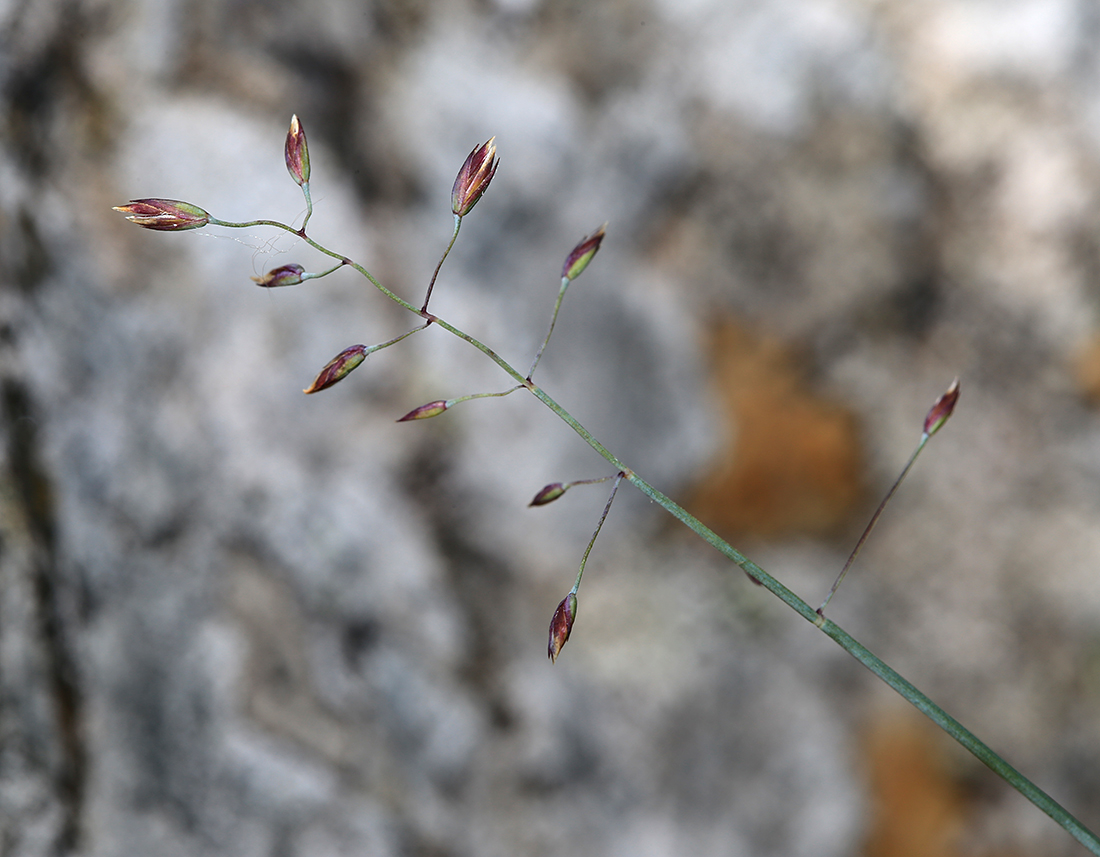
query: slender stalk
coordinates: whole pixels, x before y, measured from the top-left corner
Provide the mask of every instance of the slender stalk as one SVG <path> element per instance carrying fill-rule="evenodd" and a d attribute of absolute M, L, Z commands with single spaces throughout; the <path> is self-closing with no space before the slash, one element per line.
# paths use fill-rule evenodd
<path fill-rule="evenodd" d="M 470 394 L 447 400 L 447 408 L 451 407 L 459 403 L 475 399 L 493 397 L 502 397 L 507 396 L 516 391 L 523 388 L 523 385 L 517 385 L 504 391 L 496 392 L 490 392 Z"/>
<path fill-rule="evenodd" d="M 575 596 L 578 592 L 589 555 L 607 517 L 619 486 L 625 474 L 620 471 L 614 478 L 614 483 L 607 501 L 591 538 L 584 552 L 574 584 L 570 592 Z"/>
<path fill-rule="evenodd" d="M 593 485 L 620 478 L 621 474 L 614 476 L 609 476 L 571 481 L 564 483 L 562 487 L 566 489 L 582 485 Z"/>
<path fill-rule="evenodd" d="M 329 275 L 342 268 L 347 264 L 346 260 L 342 260 L 330 268 L 318 273 L 304 273 L 300 276 L 303 281 L 310 279 L 318 279 Z"/>
<path fill-rule="evenodd" d="M 429 325 L 425 324 L 419 324 L 414 328 L 387 341 L 370 347 L 367 351 L 368 354 L 376 352 L 396 344 L 402 341 L 412 335 L 426 329 Z"/>
<path fill-rule="evenodd" d="M 548 331 L 535 356 L 527 375 L 527 379 L 531 378 L 537 366 L 553 332 L 560 309 L 567 289 L 571 281 L 569 277 L 562 277 L 560 289 L 554 306 Z"/>
<path fill-rule="evenodd" d="M 826 607 L 854 562 L 875 526 L 886 506 L 910 470 L 919 454 L 927 443 L 930 437 L 929 433 L 923 433 L 917 446 L 900 474 L 880 503 L 848 558 L 840 573 L 823 601 L 816 611 L 819 616 L 823 616 Z"/>
<path fill-rule="evenodd" d="M 303 193 L 307 208 L 307 210 L 300 228 L 303 234 L 313 213 L 313 206 L 308 181 L 301 184 L 301 189 Z"/>
<path fill-rule="evenodd" d="M 426 312 L 432 291 L 443 263 L 454 245 L 459 233 L 462 220 L 461 215 L 454 214 L 454 228 L 452 236 L 437 265 L 429 283 L 424 301 L 420 310 L 421 314 Z"/>

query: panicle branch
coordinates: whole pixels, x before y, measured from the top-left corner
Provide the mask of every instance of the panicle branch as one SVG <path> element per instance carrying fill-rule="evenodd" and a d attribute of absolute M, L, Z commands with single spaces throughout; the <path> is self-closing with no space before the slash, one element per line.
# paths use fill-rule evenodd
<path fill-rule="evenodd" d="M 556 658 L 570 635 L 576 615 L 577 595 L 590 553 L 608 515 L 621 481 L 626 476 L 625 472 L 619 472 L 616 476 L 609 496 L 592 536 L 584 552 L 573 587 L 557 608 L 552 619 L 549 633 L 548 654 L 552 662 L 556 662 Z"/>
<path fill-rule="evenodd" d="M 938 398 L 926 416 L 922 426 L 922 434 L 918 443 L 902 471 L 878 506 L 826 597 L 816 611 L 819 618 L 824 618 L 824 610 L 853 564 L 877 523 L 885 508 L 908 473 L 931 436 L 937 432 L 952 414 L 959 395 L 959 381 L 957 377 L 945 393 Z"/>
<path fill-rule="evenodd" d="M 530 381 L 552 334 L 568 285 L 583 272 L 598 250 L 606 233 L 606 222 L 599 229 L 582 239 L 567 256 L 563 264 L 559 292 L 552 313 L 548 331 L 535 356 L 526 377 Z"/>
<path fill-rule="evenodd" d="M 421 309 L 422 314 L 426 312 L 434 286 L 440 270 L 458 236 L 461 226 L 462 218 L 470 212 L 484 193 L 495 174 L 499 161 L 496 157 L 495 136 L 480 146 L 473 149 L 460 169 L 452 189 L 452 212 L 454 216 L 454 226 L 452 236 L 439 261 L 430 280 Z"/>

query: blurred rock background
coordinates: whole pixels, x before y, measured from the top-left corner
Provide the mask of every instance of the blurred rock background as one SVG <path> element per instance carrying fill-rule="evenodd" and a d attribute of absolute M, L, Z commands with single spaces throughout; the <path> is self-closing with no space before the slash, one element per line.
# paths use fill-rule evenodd
<path fill-rule="evenodd" d="M 590 560 L 573 637 L 554 668 L 545 660 L 546 628 L 606 498 L 605 489 L 578 489 L 544 510 L 525 506 L 544 483 L 606 474 L 602 461 L 529 397 L 472 402 L 426 424 L 392 421 L 421 402 L 506 386 L 495 366 L 436 328 L 372 357 L 339 387 L 307 399 L 299 391 L 345 345 L 385 341 L 412 322 L 351 273 L 268 293 L 247 278 L 293 260 L 317 271 L 324 260 L 287 236 L 259 229 L 156 234 L 129 225 L 109 207 L 147 195 L 191 200 L 226 220 L 301 218 L 303 204 L 281 158 L 290 114 L 300 115 L 312 147 L 315 238 L 357 259 L 415 303 L 450 233 L 449 187 L 469 148 L 496 134 L 502 165 L 436 284 L 433 309 L 524 366 L 545 329 L 563 257 L 579 238 L 609 220 L 609 236 L 595 263 L 572 288 L 539 375 L 543 385 L 640 474 L 680 499 L 814 605 L 821 600 L 875 504 L 906 460 L 929 404 L 960 375 L 959 411 L 921 458 L 829 613 L 1095 829 L 1100 825 L 1100 11 L 1092 0 L 479 0 L 262 0 L 9 0 L 0 9 L 0 855 L 13 857 L 493 855 L 1071 855 L 1083 851 L 1067 834 L 912 713 L 848 656 L 630 490 L 622 491 Z"/>

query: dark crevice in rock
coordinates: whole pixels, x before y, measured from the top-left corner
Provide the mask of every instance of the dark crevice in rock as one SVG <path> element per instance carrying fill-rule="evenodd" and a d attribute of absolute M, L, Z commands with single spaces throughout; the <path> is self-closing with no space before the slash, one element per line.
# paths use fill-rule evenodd
<path fill-rule="evenodd" d="M 452 592 L 459 599 L 472 639 L 468 657 L 460 670 L 461 678 L 476 690 L 475 698 L 486 700 L 491 722 L 495 728 L 508 731 L 514 724 L 514 714 L 501 696 L 499 672 L 508 655 L 501 650 L 508 633 L 502 626 L 502 605 L 507 604 L 515 575 L 501 557 L 489 554 L 468 536 L 469 523 L 464 519 L 470 507 L 455 491 L 456 486 L 449 477 L 448 450 L 437 444 L 423 447 L 408 465 L 404 479 L 406 491 L 420 504 L 428 517 L 439 552 L 445 559 Z"/>
<path fill-rule="evenodd" d="M 78 2 L 65 2 L 55 14 L 49 37 L 37 42 L 31 37 L 24 40 L 35 45 L 31 50 L 12 50 L 14 60 L 3 77 L 0 98 L 7 109 L 7 128 L 11 155 L 28 174 L 37 177 L 47 176 L 57 165 L 59 148 L 56 138 L 62 127 L 68 127 L 65 107 L 79 106 L 79 114 L 92 121 L 83 129 L 87 134 L 83 148 L 103 142 L 105 104 L 93 87 L 84 68 L 83 47 L 88 36 L 103 29 L 105 22 Z M 25 35 L 18 25 L 9 37 L 15 44 Z"/>
<path fill-rule="evenodd" d="M 0 396 L 8 437 L 8 479 L 13 486 L 36 548 L 33 576 L 39 634 L 46 658 L 50 689 L 60 744 L 60 762 L 54 774 L 56 792 L 64 811 L 52 851 L 59 857 L 78 851 L 81 841 L 87 770 L 87 750 L 84 739 L 84 701 L 77 668 L 67 637 L 59 581 L 56 544 L 56 517 L 50 478 L 40 462 L 36 420 L 30 396 L 25 385 L 8 377 L 0 386 Z"/>

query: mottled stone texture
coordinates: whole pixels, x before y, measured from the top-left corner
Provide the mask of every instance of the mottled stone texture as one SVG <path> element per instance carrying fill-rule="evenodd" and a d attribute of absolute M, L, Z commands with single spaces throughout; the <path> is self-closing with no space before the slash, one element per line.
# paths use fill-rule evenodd
<path fill-rule="evenodd" d="M 635 470 L 701 512 L 809 602 L 820 602 L 876 501 L 907 458 L 929 406 L 958 374 L 963 395 L 952 422 L 931 442 L 829 612 L 1091 825 L 1100 828 L 1100 431 L 1095 410 L 1100 332 L 1100 18 L 1089 0 L 683 0 L 419 2 L 58 0 L 0 4 L 0 849 L 1 857 L 316 857 L 544 855 L 778 857 L 905 853 L 1078 854 L 1079 845 L 940 736 L 915 735 L 889 692 L 821 635 L 624 486 L 591 557 L 571 638 L 553 668 L 546 659 L 546 625 L 571 582 L 608 487 L 577 488 L 545 509 L 526 505 L 545 483 L 607 475 L 604 462 L 530 397 L 472 400 L 424 422 L 393 423 L 423 402 L 506 388 L 509 380 L 476 351 L 434 327 L 370 358 L 336 387 L 306 398 L 300 391 L 343 347 L 392 339 L 415 322 L 350 271 L 285 289 L 261 290 L 248 278 L 293 262 L 318 271 L 328 262 L 298 240 L 260 228 L 160 234 L 134 228 L 109 207 L 149 196 L 189 200 L 225 220 L 301 218 L 303 199 L 283 166 L 284 133 L 296 112 L 310 137 L 315 238 L 360 262 L 416 304 L 451 233 L 450 185 L 469 149 L 495 135 L 502 164 L 436 283 L 431 308 L 525 368 L 545 330 L 565 253 L 607 220 L 601 253 L 571 289 L 537 379 Z"/>

